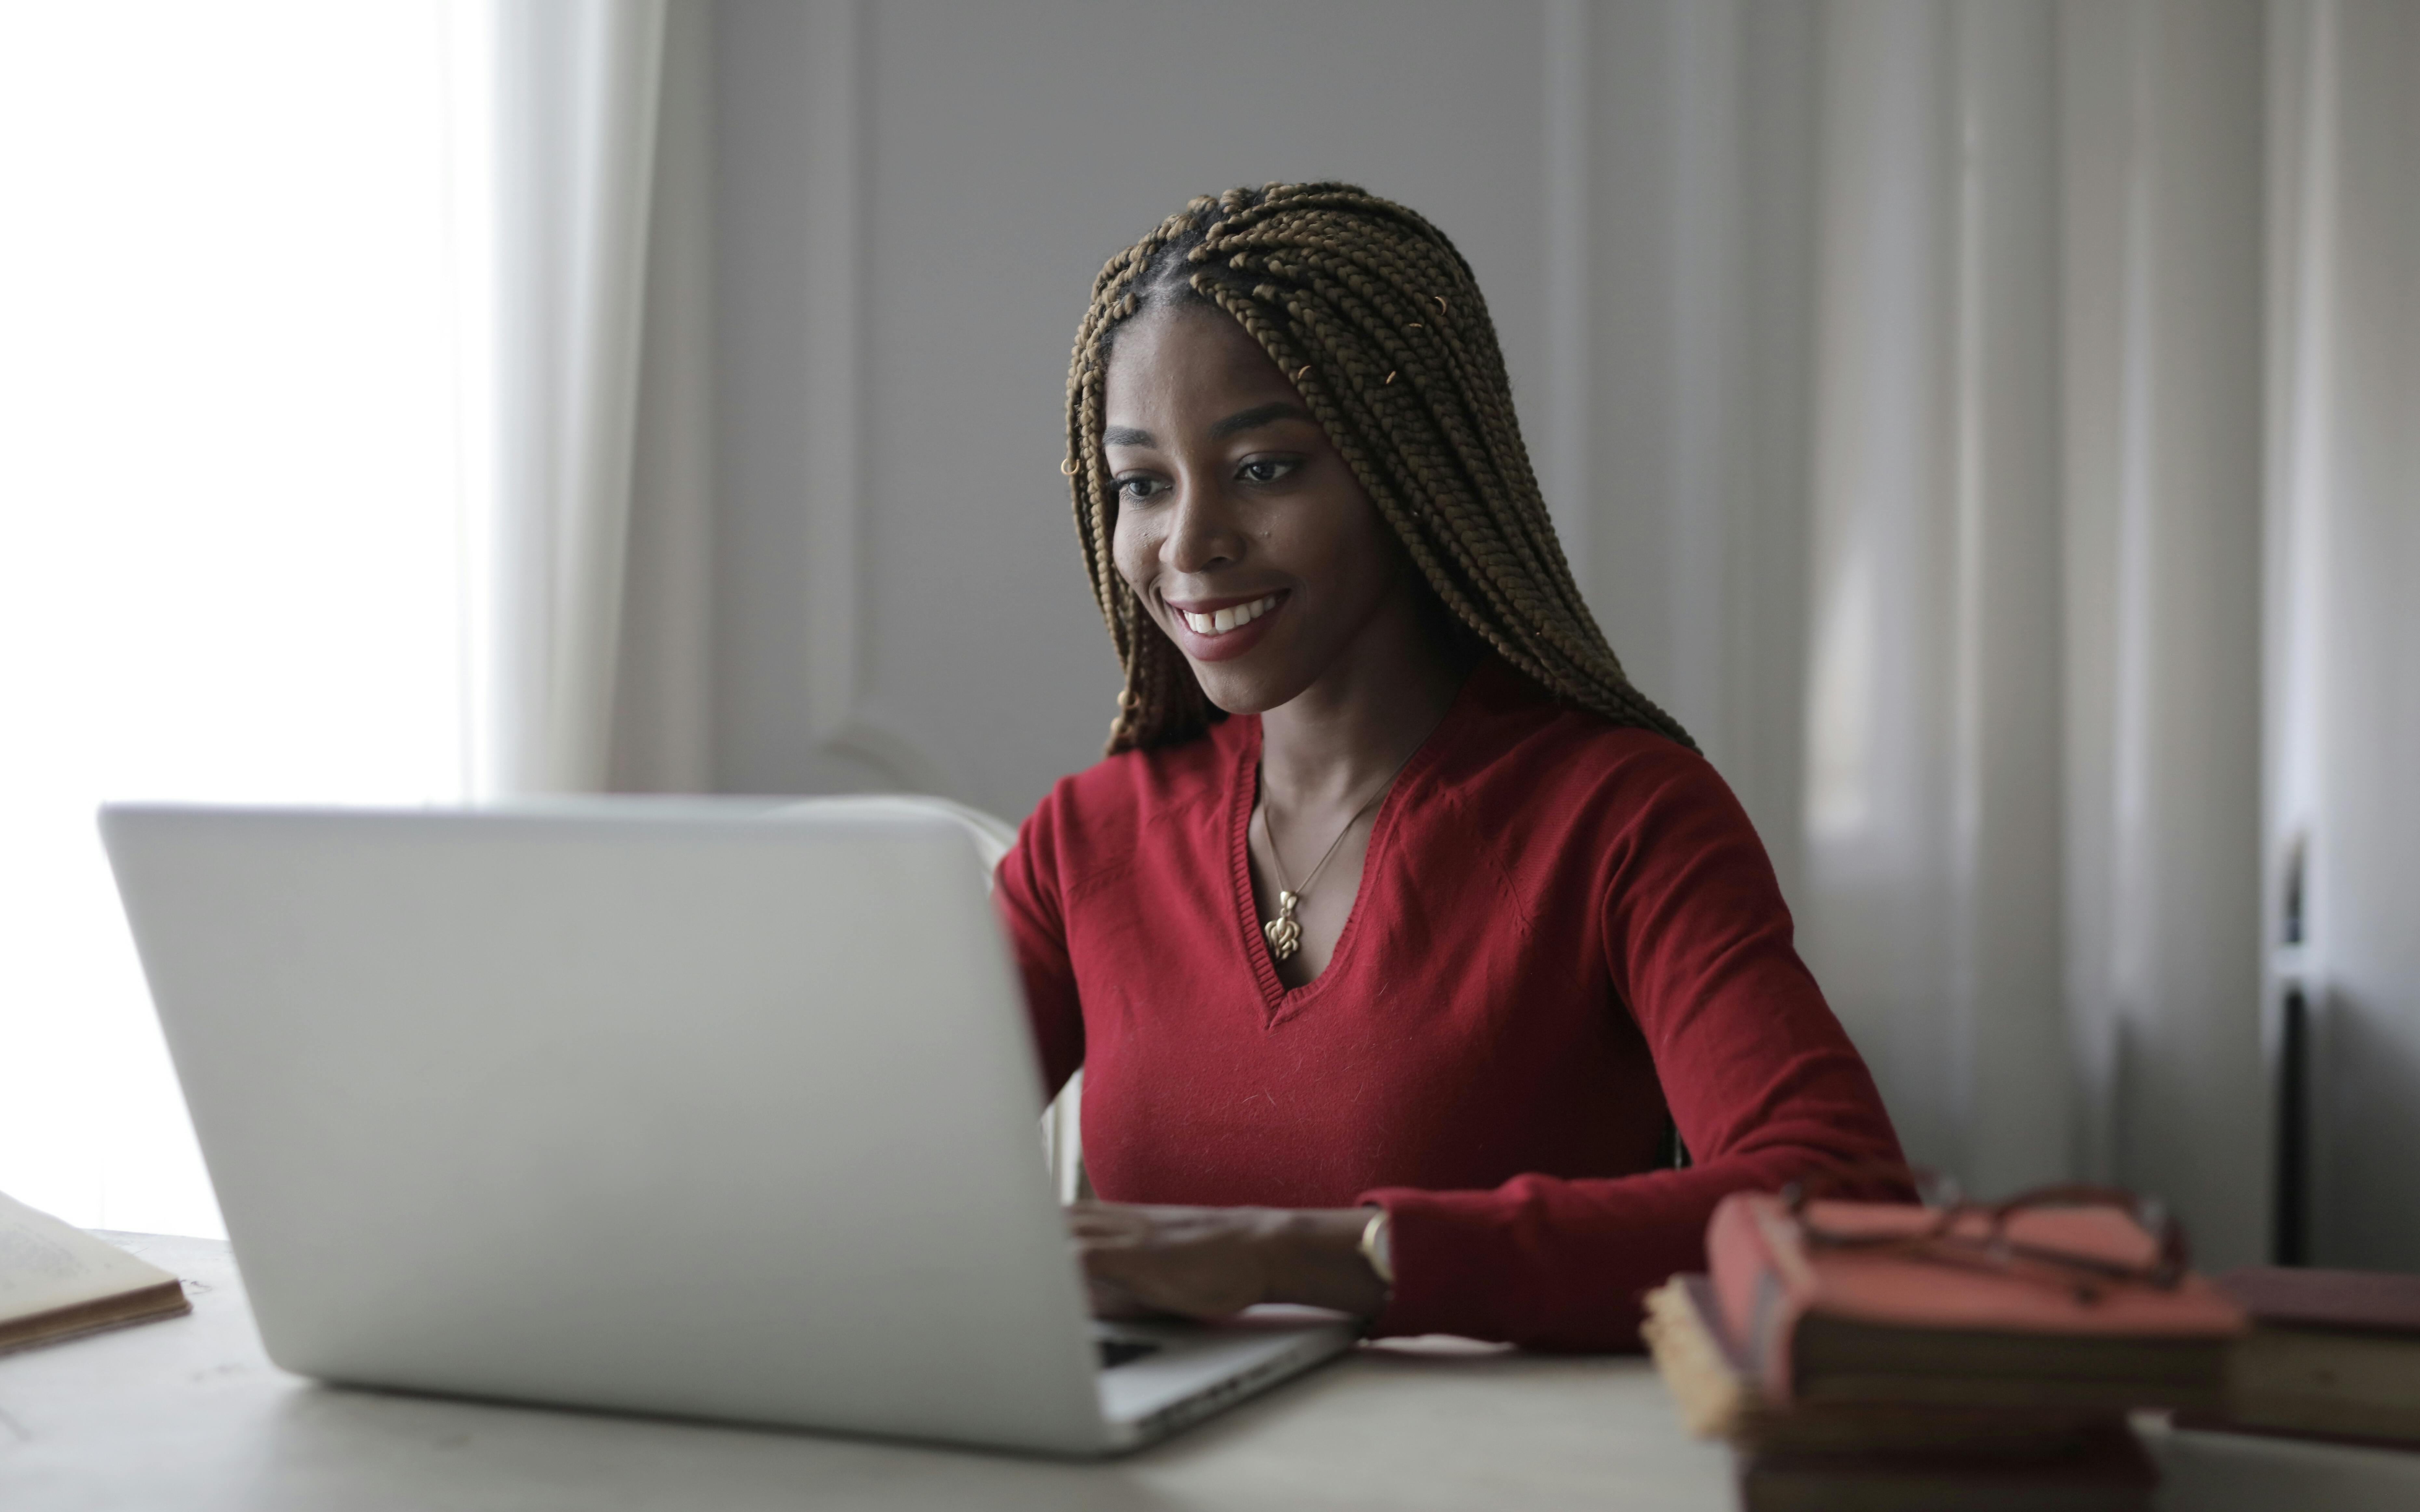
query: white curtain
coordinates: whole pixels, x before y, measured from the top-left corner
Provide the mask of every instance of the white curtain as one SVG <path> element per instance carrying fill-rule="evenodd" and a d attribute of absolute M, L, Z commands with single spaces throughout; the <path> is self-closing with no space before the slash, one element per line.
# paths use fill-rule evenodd
<path fill-rule="evenodd" d="M 2273 1111 L 2259 1045 L 2259 786 L 2263 168 L 2263 8 L 2257 5 L 2130 1 L 2125 7 L 2068 6 L 2063 16 L 2066 447 L 2068 981 L 2085 1092 L 2084 1167 L 2160 1193 L 2191 1218 L 2211 1262 L 2257 1260 L 2267 1252 Z"/>
<path fill-rule="evenodd" d="M 0 1192 L 83 1226 L 194 1235 L 224 1234 L 93 821 L 106 800 L 399 804 L 455 801 L 461 794 L 454 297 L 479 264 L 455 252 L 455 142 L 482 156 L 476 132 L 456 133 L 455 4 L 342 6 L 290 0 L 154 4 L 8 8 L 0 137 L 17 145 L 0 219 L 0 644 L 8 648 L 0 713 Z"/>
<path fill-rule="evenodd" d="M 2271 35 L 2270 323 L 2267 859 L 2271 1009 L 2297 988 L 2311 1011 L 2308 1252 L 2317 1263 L 2420 1270 L 2420 1201 L 2414 1201 L 2411 1153 L 2420 1147 L 2420 8 L 2399 0 L 2301 0 L 2277 7 Z"/>
<path fill-rule="evenodd" d="M 1912 1154 L 1989 1193 L 2071 1174 L 2125 1180 L 2173 1202 L 2213 1264 L 2259 1259 L 2270 1247 L 2275 970 L 2321 971 L 2319 957 L 2267 964 L 2288 833 L 2309 835 L 2311 915 L 2338 921 L 2327 950 L 2340 1113 L 2321 1112 L 2320 1187 L 2370 1161 L 2362 1253 L 2420 1261 L 2420 1203 L 2383 1194 L 2384 1168 L 2420 1134 L 2420 964 L 2409 944 L 2415 806 L 2399 792 L 2420 739 L 2413 666 L 2420 210 L 2412 8 L 2309 0 L 1616 0 L 1579 16 L 1593 67 L 1588 193 L 1590 434 L 1544 437 L 1585 578 L 1633 671 L 1696 729 L 1766 834 L 1816 972 L 1873 1066 Z"/>
<path fill-rule="evenodd" d="M 1991 1191 L 2045 1178 L 2067 1165 L 2067 1049 L 2059 1014 L 2059 570 L 2054 17 L 2046 6 L 1898 8 L 1843 6 L 1828 19 L 1818 66 L 1823 116 L 1814 168 L 1822 184 L 1814 267 L 1804 937 L 1819 974 L 1894 1092 L 1894 1113 L 1912 1149 Z"/>
<path fill-rule="evenodd" d="M 1804 913 L 1807 954 L 1874 1056 L 1911 1148 L 1993 1192 L 2080 1170 L 2124 1178 L 2187 1211 L 2211 1254 L 2250 1257 L 2263 1247 L 2269 1131 L 2258 1048 L 2257 853 L 2261 13 L 2255 4 L 1840 4 L 1828 15 L 1823 60 L 1810 511 L 1813 519 Z"/>
<path fill-rule="evenodd" d="M 502 0 L 496 7 L 494 482 L 471 671 L 477 790 L 497 795 L 706 786 L 708 484 L 704 347 L 711 326 L 703 282 L 706 135 L 701 7 L 668 8 L 664 0 Z"/>

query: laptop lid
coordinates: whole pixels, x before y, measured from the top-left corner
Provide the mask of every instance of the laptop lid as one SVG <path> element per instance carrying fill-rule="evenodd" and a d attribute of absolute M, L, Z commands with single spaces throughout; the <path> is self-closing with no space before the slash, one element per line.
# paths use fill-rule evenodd
<path fill-rule="evenodd" d="M 128 806 L 104 810 L 102 830 L 169 1045 L 271 1358 L 334 1381 L 1090 1453 L 1106 1446 L 1082 1297 L 1038 1147 L 1039 1077 L 1013 973 L 963 827 L 944 816 L 848 810 L 767 822 L 752 812 L 635 804 L 524 811 L 315 811 Z"/>

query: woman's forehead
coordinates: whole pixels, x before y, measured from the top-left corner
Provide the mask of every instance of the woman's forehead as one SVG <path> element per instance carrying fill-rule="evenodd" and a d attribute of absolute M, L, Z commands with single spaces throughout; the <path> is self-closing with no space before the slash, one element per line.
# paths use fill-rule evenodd
<path fill-rule="evenodd" d="M 1257 402 L 1294 396 L 1296 391 L 1255 340 L 1233 319 L 1211 306 L 1192 304 L 1148 310 L 1133 317 L 1118 334 L 1105 376 L 1105 409 L 1110 424 L 1134 425 L 1149 415 L 1217 418 Z"/>

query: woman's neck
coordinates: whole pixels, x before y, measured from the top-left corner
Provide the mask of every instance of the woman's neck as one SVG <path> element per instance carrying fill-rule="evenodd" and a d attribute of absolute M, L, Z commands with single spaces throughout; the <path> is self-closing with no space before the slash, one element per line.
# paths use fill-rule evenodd
<path fill-rule="evenodd" d="M 1261 788 L 1288 811 L 1358 802 L 1406 762 L 1443 718 L 1469 671 L 1473 660 L 1407 591 L 1389 600 L 1310 688 L 1262 717 Z"/>

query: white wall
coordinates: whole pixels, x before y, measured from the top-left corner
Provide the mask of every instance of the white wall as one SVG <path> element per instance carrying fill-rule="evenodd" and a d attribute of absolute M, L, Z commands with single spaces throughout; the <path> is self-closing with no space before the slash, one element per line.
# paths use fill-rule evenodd
<path fill-rule="evenodd" d="M 1096 760 L 1117 692 L 1115 665 L 1080 572 L 1059 462 L 1066 354 L 1101 262 L 1194 194 L 1273 179 L 1349 178 L 1419 208 L 1458 241 L 1488 293 L 1518 392 L 1533 394 L 1544 356 L 1544 15 L 1539 7 L 1370 0 L 1148 6 L 1077 0 L 901 0 L 872 6 L 734 0 L 717 11 L 719 531 L 721 580 L 715 779 L 723 789 L 798 790 L 904 780 L 1020 818 L 1057 777 Z"/>

